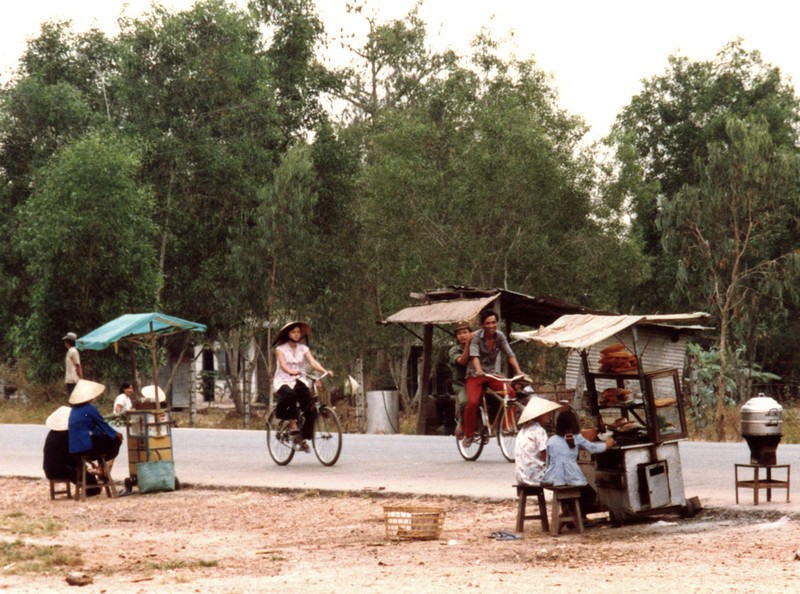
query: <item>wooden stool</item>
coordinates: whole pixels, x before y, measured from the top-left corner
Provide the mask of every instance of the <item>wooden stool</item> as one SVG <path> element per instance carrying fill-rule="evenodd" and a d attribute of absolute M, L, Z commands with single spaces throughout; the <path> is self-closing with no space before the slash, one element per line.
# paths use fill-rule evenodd
<path fill-rule="evenodd" d="M 93 462 L 93 458 L 86 456 L 80 456 L 80 466 L 77 473 L 75 499 L 79 501 L 85 501 L 87 485 L 86 480 L 88 472 L 87 465 Z M 116 498 L 117 494 L 110 476 L 109 462 L 105 458 L 101 457 L 97 461 L 103 469 L 103 477 L 97 477 L 97 486 L 105 490 L 107 497 Z M 89 489 L 95 485 L 88 485 Z"/>
<path fill-rule="evenodd" d="M 545 499 L 544 490 L 541 486 L 537 486 L 521 484 L 514 485 L 517 491 L 518 503 L 516 525 L 516 532 L 520 533 L 524 531 L 524 521 L 527 519 L 540 519 L 542 528 L 545 532 L 549 531 L 549 526 Z M 537 497 L 538 507 L 538 514 L 534 514 L 526 515 L 527 497 Z"/>
<path fill-rule="evenodd" d="M 67 480 L 49 480 L 50 496 L 52 500 L 56 499 L 56 495 L 66 495 L 66 499 L 72 499 L 71 488 L 71 481 Z M 59 489 L 59 485 L 63 485 L 63 488 Z"/>
<path fill-rule="evenodd" d="M 573 524 L 581 535 L 584 531 L 580 501 L 581 491 L 581 487 L 565 486 L 546 486 L 545 488 L 553 492 L 552 503 L 552 518 L 550 524 L 550 530 L 551 534 L 556 535 L 560 534 L 562 528 L 567 524 Z"/>
<path fill-rule="evenodd" d="M 771 502 L 773 489 L 786 489 L 786 502 L 790 502 L 790 465 L 776 465 L 740 464 L 735 464 L 735 475 L 736 503 L 739 504 L 739 488 L 746 488 L 752 489 L 754 493 L 754 505 L 759 505 L 759 490 L 766 490 L 767 502 Z M 753 469 L 752 480 L 740 478 L 740 469 Z M 773 478 L 772 473 L 773 469 L 786 472 L 785 480 Z M 760 478 L 760 472 L 761 469 L 766 469 L 766 478 Z"/>

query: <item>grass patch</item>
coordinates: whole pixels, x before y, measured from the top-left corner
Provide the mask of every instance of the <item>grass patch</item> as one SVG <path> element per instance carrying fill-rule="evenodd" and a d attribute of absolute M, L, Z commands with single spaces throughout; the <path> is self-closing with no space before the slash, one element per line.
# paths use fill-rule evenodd
<path fill-rule="evenodd" d="M 142 565 L 142 569 L 146 571 L 173 571 L 183 569 L 206 568 L 218 567 L 218 560 L 190 559 L 188 560 L 176 560 L 148 561 Z"/>
<path fill-rule="evenodd" d="M 0 525 L 0 530 L 16 535 L 41 536 L 53 536 L 59 533 L 62 528 L 60 524 L 50 519 L 32 518 L 21 512 L 11 513 L 4 516 Z"/>
<path fill-rule="evenodd" d="M 20 540 L 0 543 L 0 565 L 3 569 L 3 573 L 10 574 L 22 574 L 26 573 L 49 574 L 64 567 L 79 567 L 83 564 L 81 551 L 76 547 L 66 547 L 59 545 L 37 545 L 24 543 Z"/>

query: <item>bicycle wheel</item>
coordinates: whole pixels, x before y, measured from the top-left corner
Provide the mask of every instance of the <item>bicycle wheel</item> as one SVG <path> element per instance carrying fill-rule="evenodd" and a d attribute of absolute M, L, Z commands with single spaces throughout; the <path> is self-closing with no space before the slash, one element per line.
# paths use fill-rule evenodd
<path fill-rule="evenodd" d="M 480 421 L 480 413 L 479 413 L 473 441 L 469 447 L 464 447 L 463 440 L 456 438 L 457 447 L 460 454 L 466 461 L 474 461 L 478 459 L 488 438 L 488 432 L 485 426 Z"/>
<path fill-rule="evenodd" d="M 269 413 L 266 422 L 266 437 L 269 454 L 276 464 L 281 465 L 286 465 L 291 461 L 294 455 L 295 451 L 288 429 L 289 421 L 278 419 L 274 410 Z"/>
<path fill-rule="evenodd" d="M 516 460 L 514 455 L 516 436 L 518 432 L 518 420 L 524 408 L 522 404 L 516 401 L 508 403 L 507 407 L 503 415 L 498 416 L 496 424 L 496 434 L 501 451 L 506 460 L 513 463 Z"/>
<path fill-rule="evenodd" d="M 337 461 L 341 452 L 342 442 L 342 434 L 341 425 L 337 415 L 334 411 L 326 406 L 322 406 L 320 409 L 314 424 L 314 432 L 312 441 L 315 454 L 321 463 L 326 466 L 333 466 Z"/>

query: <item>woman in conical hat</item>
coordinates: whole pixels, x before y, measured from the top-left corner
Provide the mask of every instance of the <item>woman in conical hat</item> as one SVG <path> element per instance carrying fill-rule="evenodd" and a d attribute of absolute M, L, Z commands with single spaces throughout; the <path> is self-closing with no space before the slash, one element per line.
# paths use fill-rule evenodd
<path fill-rule="evenodd" d="M 279 346 L 275 348 L 277 364 L 273 382 L 273 390 L 277 394 L 276 413 L 279 419 L 290 420 L 289 428 L 298 447 L 305 452 L 311 451 L 306 441 L 312 438 L 315 413 L 314 408 L 309 406 L 312 400 L 310 389 L 310 381 L 306 375 L 307 366 L 323 374 L 328 373 L 332 376 L 313 356 L 307 344 L 303 342 L 311 332 L 310 326 L 303 322 L 295 321 L 287 324 L 280 330 L 274 342 Z M 296 423 L 301 409 L 306 413 L 301 435 Z"/>
<path fill-rule="evenodd" d="M 520 428 L 516 437 L 515 446 L 516 479 L 519 484 L 536 485 L 540 484 L 543 478 L 546 464 L 547 434 L 542 424 L 547 423 L 552 412 L 561 408 L 560 404 L 535 396 L 531 396 L 528 401 L 518 421 Z"/>
<path fill-rule="evenodd" d="M 69 447 L 70 453 L 80 456 L 88 456 L 95 460 L 104 457 L 108 463 L 110 469 L 119 451 L 123 436 L 107 423 L 92 402 L 105 391 L 105 385 L 80 378 L 68 400 L 72 408 L 69 419 Z"/>
<path fill-rule="evenodd" d="M 46 478 L 51 480 L 75 482 L 80 461 L 76 456 L 69 454 L 69 440 L 68 427 L 71 410 L 70 406 L 61 406 L 48 416 L 45 423 L 49 430 L 43 448 L 43 468 Z M 87 476 L 88 487 L 86 492 L 88 496 L 95 496 L 101 492 L 100 488 L 96 486 L 97 482 L 95 476 Z"/>

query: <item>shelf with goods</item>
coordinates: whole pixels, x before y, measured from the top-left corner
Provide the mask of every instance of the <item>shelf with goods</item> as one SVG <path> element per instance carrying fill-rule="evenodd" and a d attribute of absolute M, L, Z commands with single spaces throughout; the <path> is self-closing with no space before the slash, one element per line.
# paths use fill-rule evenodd
<path fill-rule="evenodd" d="M 643 369 L 640 363 L 640 357 L 633 355 L 634 359 L 625 371 L 610 371 L 601 365 L 598 370 L 590 370 L 587 353 L 583 352 L 582 359 L 590 409 L 596 419 L 600 430 L 612 429 L 616 440 L 621 444 L 649 442 L 655 444 L 684 439 L 688 436 L 678 370 L 674 368 Z"/>

